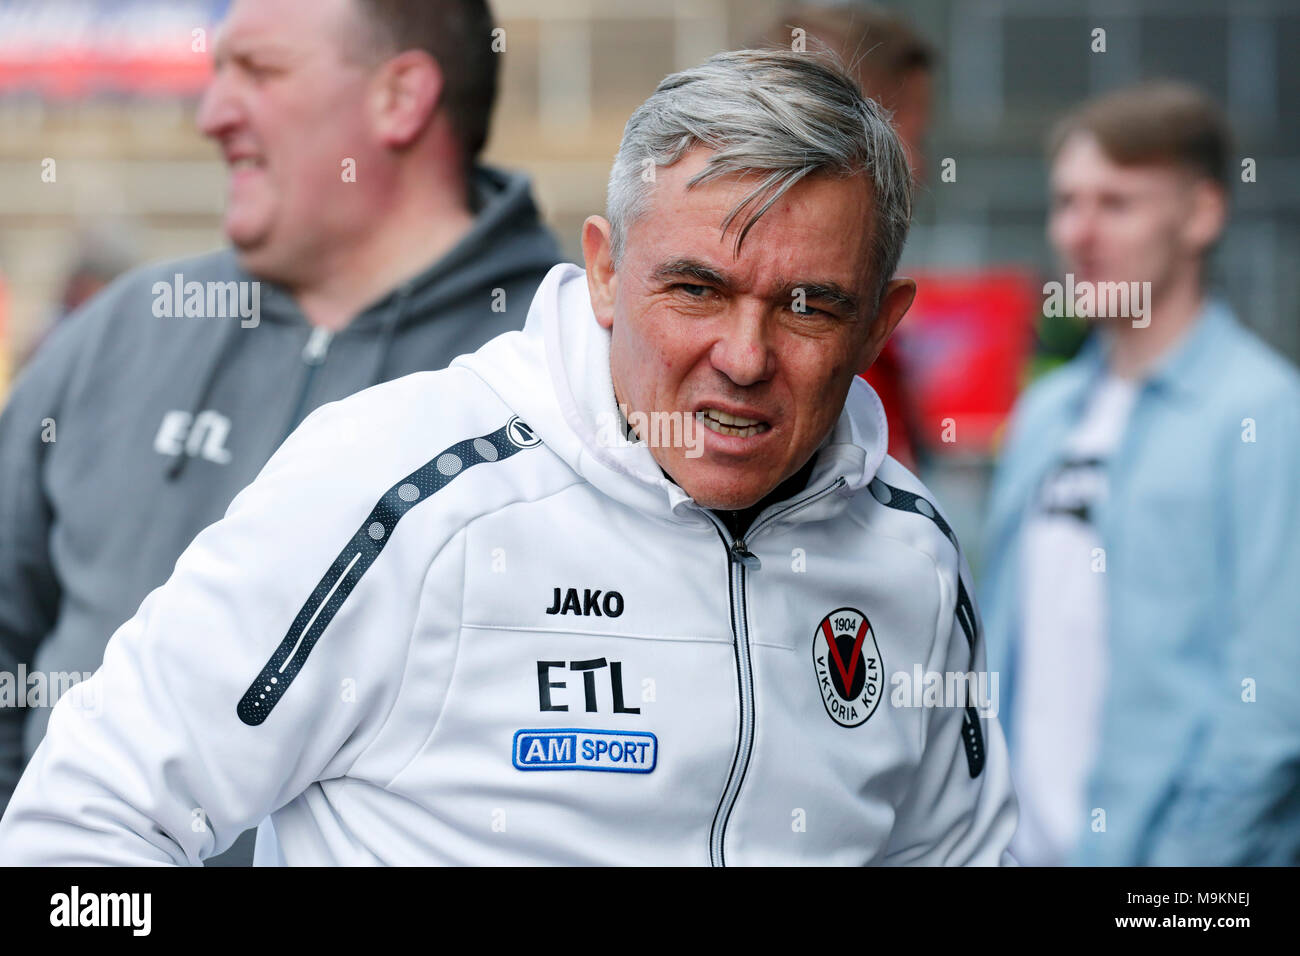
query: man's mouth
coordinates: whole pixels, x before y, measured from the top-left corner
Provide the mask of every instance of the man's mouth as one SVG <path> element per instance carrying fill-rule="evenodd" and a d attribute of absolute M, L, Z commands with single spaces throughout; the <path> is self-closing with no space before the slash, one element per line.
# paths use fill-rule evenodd
<path fill-rule="evenodd" d="M 235 155 L 227 158 L 227 165 L 232 174 L 237 174 L 266 168 L 264 160 L 254 155 Z"/>
<path fill-rule="evenodd" d="M 723 435 L 746 438 L 760 434 L 770 429 L 770 424 L 761 420 L 732 414 L 713 408 L 705 408 L 696 412 L 696 420 L 710 430 Z"/>

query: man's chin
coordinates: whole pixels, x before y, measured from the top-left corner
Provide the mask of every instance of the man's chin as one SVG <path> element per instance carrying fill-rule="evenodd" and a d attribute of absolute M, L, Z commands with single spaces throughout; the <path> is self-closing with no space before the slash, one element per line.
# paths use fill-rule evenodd
<path fill-rule="evenodd" d="M 238 250 L 253 250 L 267 243 L 271 232 L 271 218 L 266 210 L 259 210 L 256 206 L 260 204 L 243 201 L 228 205 L 223 216 L 223 230 L 228 241 Z"/>
<path fill-rule="evenodd" d="M 740 490 L 734 486 L 726 486 L 724 482 L 689 481 L 685 484 L 678 482 L 699 506 L 716 511 L 738 511 L 749 507 L 760 501 L 771 489 L 762 490 L 751 487 Z"/>
<path fill-rule="evenodd" d="M 711 461 L 708 454 L 699 457 L 662 455 L 663 449 L 652 449 L 652 454 L 660 468 L 700 506 L 712 510 L 739 511 L 754 505 L 780 484 L 780 480 L 765 481 L 763 476 L 756 474 L 755 462 Z"/>
<path fill-rule="evenodd" d="M 271 244 L 267 241 L 265 233 L 253 233 L 227 229 L 226 237 L 231 244 L 241 267 L 249 273 L 270 281 L 281 281 L 285 278 L 281 273 L 285 270 L 278 268 Z"/>
<path fill-rule="evenodd" d="M 242 254 L 255 254 L 257 250 L 266 244 L 266 230 L 254 230 L 232 224 L 225 227 L 225 236 L 234 248 Z"/>

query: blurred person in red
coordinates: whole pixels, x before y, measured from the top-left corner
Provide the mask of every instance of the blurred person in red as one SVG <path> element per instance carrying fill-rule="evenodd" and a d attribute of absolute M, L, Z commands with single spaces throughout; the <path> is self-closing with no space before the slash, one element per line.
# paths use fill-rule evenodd
<path fill-rule="evenodd" d="M 235 0 L 214 42 L 214 74 L 198 109 L 197 126 L 218 145 L 230 173 L 223 227 L 230 246 L 206 255 L 136 269 L 117 280 L 58 325 L 19 379 L 0 420 L 0 506 L 5 532 L 0 554 L 0 677 L 9 677 L 10 706 L 0 706 L 0 810 L 44 735 L 53 695 L 34 692 L 57 675 L 88 676 L 100 665 L 108 639 L 171 574 L 177 559 L 198 532 L 219 519 L 291 431 L 315 409 L 392 378 L 444 366 L 504 332 L 520 328 L 539 281 L 562 255 L 538 216 L 527 177 L 480 164 L 496 93 L 499 59 L 486 0 Z M 251 862 L 251 830 L 232 850 L 230 862 Z M 335 438 L 344 447 L 362 437 L 345 421 Z"/>
<path fill-rule="evenodd" d="M 788 49 L 803 44 L 807 49 L 830 48 L 851 68 L 863 92 L 892 113 L 891 122 L 903 146 L 915 180 L 924 180 L 923 142 L 930 119 L 936 50 L 903 19 L 876 4 L 836 6 L 805 2 L 787 7 L 749 46 L 780 46 Z M 905 374 L 896 336 L 889 339 L 873 364 L 861 373 L 879 396 L 885 409 L 889 436 L 888 453 L 911 471 L 917 470 L 917 440 L 913 400 Z"/>

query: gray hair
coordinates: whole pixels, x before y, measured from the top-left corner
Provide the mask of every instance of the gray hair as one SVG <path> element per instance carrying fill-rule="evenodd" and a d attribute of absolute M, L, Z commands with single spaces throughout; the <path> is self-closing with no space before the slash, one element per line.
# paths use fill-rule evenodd
<path fill-rule="evenodd" d="M 687 182 L 687 189 L 728 174 L 760 173 L 766 176 L 722 221 L 723 233 L 746 206 L 753 209 L 735 241 L 736 254 L 751 227 L 785 192 L 807 175 L 824 171 L 847 177 L 867 173 L 873 189 L 875 220 L 871 246 L 875 307 L 897 265 L 911 220 L 912 174 L 888 112 L 864 94 L 831 51 L 795 52 L 779 48 L 717 53 L 699 66 L 667 76 L 629 119 L 609 179 L 606 214 L 611 224 L 611 258 L 616 267 L 622 258 L 628 226 L 645 211 L 650 195 L 642 170 L 648 158 L 657 166 L 670 166 L 697 144 L 713 150 L 704 168 Z"/>

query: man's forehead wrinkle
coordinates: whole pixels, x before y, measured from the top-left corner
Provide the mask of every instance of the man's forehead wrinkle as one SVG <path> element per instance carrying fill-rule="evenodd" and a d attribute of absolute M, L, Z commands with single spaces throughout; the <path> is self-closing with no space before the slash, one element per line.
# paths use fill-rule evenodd
<path fill-rule="evenodd" d="M 282 38 L 274 34 L 269 34 L 254 22 L 251 26 L 243 22 L 232 24 L 228 19 L 218 24 L 213 50 L 216 57 L 230 57 L 255 53 L 285 57 L 292 56 L 295 52 L 292 44 L 283 42 Z"/>
<path fill-rule="evenodd" d="M 727 230 L 720 229 L 721 221 L 752 188 L 732 176 L 692 186 L 693 180 L 685 167 L 673 171 L 680 180 L 667 190 L 668 178 L 656 183 L 658 220 L 652 230 L 668 229 L 666 222 L 676 223 L 677 248 L 659 246 L 660 259 L 647 273 L 653 280 L 693 274 L 702 280 L 724 284 L 733 291 L 754 294 L 773 301 L 787 301 L 797 288 L 850 310 L 860 311 L 871 279 L 871 251 L 866 236 L 850 253 L 861 264 L 841 274 L 827 274 L 824 264 L 798 261 L 804 238 L 813 243 L 826 226 L 810 217 L 809 198 L 792 190 L 760 219 L 738 253 L 727 236 L 742 227 L 743 215 L 732 220 Z M 861 225 L 864 232 L 870 232 L 872 221 L 869 208 Z M 861 195 L 843 196 L 843 201 L 857 203 Z"/>

